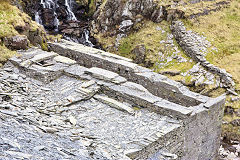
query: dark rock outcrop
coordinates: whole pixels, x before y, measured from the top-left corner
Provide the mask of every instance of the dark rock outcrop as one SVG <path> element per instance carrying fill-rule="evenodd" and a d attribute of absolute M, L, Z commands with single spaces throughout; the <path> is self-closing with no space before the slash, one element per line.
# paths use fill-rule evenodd
<path fill-rule="evenodd" d="M 135 63 L 140 64 L 145 63 L 146 54 L 145 56 L 146 52 L 146 49 L 144 45 L 139 45 L 135 47 L 135 48 L 130 52 L 136 56 L 133 58 L 133 59 Z"/>
<path fill-rule="evenodd" d="M 159 22 L 166 18 L 165 9 L 163 6 L 160 6 L 152 0 L 130 0 L 126 1 L 112 0 L 108 0 L 105 5 L 101 6 L 95 13 L 93 19 L 94 17 L 94 20 L 92 24 L 92 30 L 97 33 L 98 31 L 103 32 L 113 32 L 110 34 L 116 34 L 116 32 L 122 32 L 129 31 L 133 25 L 134 25 L 139 22 L 137 17 L 140 15 L 147 19 L 154 20 L 152 21 Z"/>
<path fill-rule="evenodd" d="M 11 49 L 14 50 L 26 49 L 28 48 L 28 44 L 29 44 L 27 36 L 23 35 L 16 35 L 18 36 L 14 36 L 9 38 L 5 38 L 4 41 L 5 46 L 6 46 Z"/>
<path fill-rule="evenodd" d="M 146 59 L 146 49 L 145 45 L 142 44 L 137 46 L 130 52 L 134 55 L 133 60 L 134 63 L 145 65 L 143 66 L 147 67 L 152 67 L 153 65 L 154 64 L 150 61 Z"/>
<path fill-rule="evenodd" d="M 157 23 L 161 22 L 162 20 L 166 20 L 170 21 L 175 20 L 180 18 L 184 18 L 184 12 L 180 10 L 176 9 L 169 9 L 169 5 L 161 5 L 157 2 L 153 0 L 107 0 L 107 2 L 100 7 L 95 13 L 93 17 L 94 20 L 92 24 L 92 32 L 97 34 L 98 32 L 107 33 L 111 36 L 111 35 L 115 35 L 121 33 L 125 33 L 131 30 L 133 26 L 142 21 L 143 19 L 147 19 Z"/>

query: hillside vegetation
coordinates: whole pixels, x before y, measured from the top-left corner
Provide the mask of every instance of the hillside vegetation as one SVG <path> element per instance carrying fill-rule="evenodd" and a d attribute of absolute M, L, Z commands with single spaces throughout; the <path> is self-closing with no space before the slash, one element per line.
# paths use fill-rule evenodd
<path fill-rule="evenodd" d="M 16 52 L 9 49 L 4 45 L 4 40 L 7 38 L 18 35 L 26 35 L 30 40 L 30 42 L 32 38 L 32 43 L 38 43 L 42 48 L 46 48 L 45 34 L 42 27 L 39 26 L 36 22 L 32 21 L 30 17 L 25 13 L 21 11 L 15 6 L 11 5 L 10 1 L 6 0 L 1 0 L 0 3 L 0 66 L 7 61 L 7 59 L 16 54 Z"/>
<path fill-rule="evenodd" d="M 202 16 L 196 19 L 188 20 L 186 22 L 187 27 L 192 30 L 204 35 L 218 50 L 217 52 L 211 52 L 207 55 L 207 59 L 212 63 L 222 68 L 225 68 L 228 72 L 232 74 L 237 84 L 237 88 L 240 89 L 239 82 L 240 84 L 240 68 L 239 64 L 240 54 L 240 27 L 239 29 L 240 23 L 240 0 L 235 0 L 230 3 L 229 7 L 225 8 L 220 11 L 216 12 L 212 12 L 211 14 L 206 16 Z"/>

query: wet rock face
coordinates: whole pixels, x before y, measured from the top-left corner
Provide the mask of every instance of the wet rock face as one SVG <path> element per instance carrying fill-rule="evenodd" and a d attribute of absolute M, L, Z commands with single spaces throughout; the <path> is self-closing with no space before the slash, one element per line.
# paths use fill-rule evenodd
<path fill-rule="evenodd" d="M 88 5 L 87 3 L 86 6 L 81 6 L 73 0 L 57 0 L 51 1 L 53 0 L 48 0 L 40 1 L 34 0 L 30 2 L 27 0 L 24 0 L 20 1 L 20 6 L 23 10 L 25 12 L 30 15 L 33 19 L 44 26 L 48 31 L 53 32 L 53 31 L 58 32 L 58 26 L 65 23 L 65 21 L 72 20 L 82 20 L 82 18 L 86 13 Z"/>
<path fill-rule="evenodd" d="M 54 11 L 50 9 L 46 8 L 45 8 L 43 9 L 42 10 L 42 15 L 41 13 L 42 19 L 42 23 L 43 21 L 44 27 L 48 30 L 53 30 L 55 29 L 54 18 L 55 18 L 54 15 Z"/>
<path fill-rule="evenodd" d="M 34 20 L 38 23 L 44 27 L 49 34 L 62 34 L 65 39 L 93 47 L 101 48 L 98 43 L 89 33 L 89 19 L 88 15 L 90 2 L 86 1 L 86 3 L 81 3 L 74 0 L 49 0 L 33 1 L 32 3 L 28 3 L 28 1 L 24 0 L 20 3 L 24 6 L 23 7 L 29 15 L 31 15 Z M 22 3 L 26 3 L 26 5 L 23 5 Z"/>

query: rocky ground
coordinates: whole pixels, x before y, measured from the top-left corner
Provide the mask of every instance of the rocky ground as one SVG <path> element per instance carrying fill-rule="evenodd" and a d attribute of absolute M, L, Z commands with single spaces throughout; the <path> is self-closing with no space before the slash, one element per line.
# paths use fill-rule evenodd
<path fill-rule="evenodd" d="M 18 69 L 10 67 L 1 69 L 1 89 L 0 96 L 1 94 L 0 117 L 1 125 L 0 130 L 1 134 L 0 139 L 0 159 L 8 160 L 13 159 L 68 159 L 86 159 L 84 157 L 87 151 L 86 147 L 83 143 L 91 145 L 89 141 L 84 141 L 82 143 L 71 141 L 68 136 L 63 133 L 59 137 L 56 133 L 64 129 L 67 130 L 75 124 L 76 119 L 74 117 L 64 118 L 59 115 L 50 115 L 54 112 L 54 108 L 47 111 L 44 105 L 47 101 L 48 95 L 53 94 L 51 88 L 46 88 L 39 82 L 28 78 L 24 75 L 20 73 Z M 77 130 L 82 128 L 79 127 L 75 127 L 78 134 Z M 61 123 L 62 127 L 59 126 Z"/>
<path fill-rule="evenodd" d="M 220 157 L 218 158 L 221 160 L 239 160 L 240 158 L 240 143 L 237 141 L 233 141 L 229 144 L 230 143 L 224 143 L 224 141 L 223 141 L 221 146 L 219 150 Z"/>

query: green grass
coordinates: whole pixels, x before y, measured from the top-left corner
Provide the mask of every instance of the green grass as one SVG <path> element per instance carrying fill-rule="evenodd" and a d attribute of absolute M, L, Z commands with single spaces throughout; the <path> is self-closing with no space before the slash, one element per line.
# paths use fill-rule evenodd
<path fill-rule="evenodd" d="M 14 51 L 9 50 L 9 49 L 4 46 L 1 46 L 0 44 L 0 68 L 4 62 L 5 64 L 5 62 L 10 58 L 14 55 L 16 55 L 16 52 Z"/>
<path fill-rule="evenodd" d="M 216 52 L 209 52 L 206 57 L 208 61 L 222 68 L 224 68 L 233 75 L 233 78 L 237 84 L 236 86 L 240 91 L 240 62 L 239 64 L 240 56 L 240 27 L 239 29 L 240 23 L 240 0 L 236 0 L 231 2 L 230 6 L 219 11 L 206 16 L 200 17 L 197 19 L 185 21 L 187 28 L 195 31 L 207 37 L 207 39 L 219 50 Z"/>
<path fill-rule="evenodd" d="M 146 49 L 146 60 L 151 62 L 154 64 L 152 68 L 153 69 L 157 72 L 161 70 L 166 70 L 164 69 L 170 70 L 170 69 L 182 71 L 183 72 L 191 68 L 196 63 L 192 62 L 193 63 L 187 62 L 183 63 L 179 63 L 175 60 L 171 61 L 173 62 L 168 63 L 168 65 L 163 68 L 158 68 L 160 67 L 156 64 L 159 63 L 165 63 L 160 61 L 160 57 L 158 53 L 161 52 L 166 56 L 170 56 L 173 52 L 171 46 L 166 47 L 166 44 L 161 44 L 160 41 L 165 40 L 166 42 L 167 38 L 167 34 L 171 33 L 170 28 L 169 29 L 170 23 L 165 21 L 164 21 L 160 23 L 156 23 L 149 21 L 145 21 L 141 28 L 136 32 L 131 33 L 128 37 L 124 38 L 121 40 L 121 44 L 119 47 L 118 54 L 130 58 L 134 58 L 134 55 L 131 54 L 131 52 L 136 46 L 141 44 L 145 45 Z M 181 49 L 180 55 L 185 58 L 189 60 L 189 56 L 188 58 L 184 53 Z M 162 33 L 162 32 L 157 30 L 156 27 L 160 27 L 166 32 Z M 175 45 L 178 46 L 176 41 L 174 41 Z"/>
<path fill-rule="evenodd" d="M 25 26 L 26 23 L 30 24 L 29 25 L 29 29 L 34 31 L 35 30 L 40 27 L 34 22 L 30 20 L 32 19 L 26 14 L 22 12 L 15 6 L 9 5 L 11 4 L 7 1 L 4 0 L 0 2 L 0 38 L 12 36 L 20 34 L 15 30 L 15 27 L 20 26 Z"/>
<path fill-rule="evenodd" d="M 211 61 L 216 64 L 217 64 L 219 59 L 223 58 L 226 56 L 237 53 L 240 53 L 240 27 L 239 29 L 240 23 L 240 0 L 234 0 L 236 1 L 232 1 L 229 7 L 217 12 L 215 12 L 209 15 L 200 17 L 197 19 L 191 20 L 186 23 L 188 29 L 194 30 L 195 31 L 206 36 L 211 43 L 218 49 L 218 52 L 212 52 L 208 54 L 207 59 Z"/>

